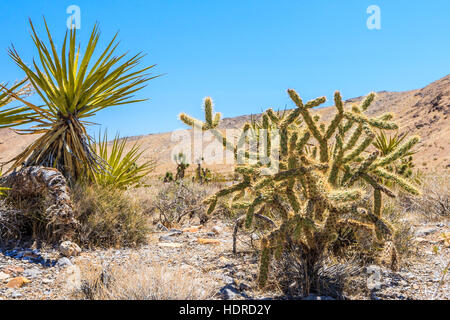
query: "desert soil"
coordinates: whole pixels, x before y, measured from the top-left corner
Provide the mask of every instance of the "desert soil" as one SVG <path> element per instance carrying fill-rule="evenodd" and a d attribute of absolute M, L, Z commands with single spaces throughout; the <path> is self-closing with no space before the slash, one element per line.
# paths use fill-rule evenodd
<path fill-rule="evenodd" d="M 258 257 L 251 248 L 248 238 L 242 236 L 238 242 L 238 255 L 232 255 L 232 224 L 212 219 L 201 228 L 191 228 L 176 230 L 161 230 L 150 234 L 148 244 L 138 248 L 131 249 L 85 250 L 77 257 L 65 258 L 54 248 L 18 247 L 0 248 L 0 300 L 15 299 L 30 300 L 74 299 L 83 286 L 83 273 L 98 267 L 105 269 L 131 260 L 141 264 L 163 264 L 180 272 L 204 280 L 213 299 L 262 299 L 283 298 L 276 292 L 269 293 L 256 290 L 254 286 L 258 267 Z M 413 258 L 397 272 L 374 266 L 363 268 L 358 276 L 367 286 L 364 294 L 356 293 L 348 299 L 450 299 L 450 288 L 448 277 L 443 272 L 450 260 L 450 239 L 450 222 L 440 222 L 415 225 L 415 252 Z M 330 299 L 330 297 L 309 296 L 309 299 Z"/>

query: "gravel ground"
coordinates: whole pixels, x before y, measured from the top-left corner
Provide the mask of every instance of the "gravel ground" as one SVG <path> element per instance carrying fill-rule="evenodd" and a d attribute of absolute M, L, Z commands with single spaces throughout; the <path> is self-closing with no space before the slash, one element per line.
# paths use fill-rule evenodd
<path fill-rule="evenodd" d="M 16 247 L 0 248 L 0 299 L 28 299 L 38 300 L 61 299 L 74 299 L 74 293 L 82 286 L 82 270 L 96 266 L 106 269 L 112 265 L 119 265 L 131 259 L 137 263 L 164 264 L 174 268 L 179 268 L 180 272 L 192 271 L 199 277 L 208 279 L 208 285 L 215 299 L 257 299 L 277 297 L 276 293 L 259 293 L 254 287 L 257 270 L 258 257 L 252 251 L 248 244 L 238 242 L 238 255 L 232 255 L 232 226 L 214 219 L 200 229 L 170 230 L 157 232 L 150 235 L 148 244 L 137 249 L 85 250 L 78 256 L 70 258 L 62 257 L 56 248 Z M 367 285 L 367 294 L 351 297 L 355 299 L 450 299 L 450 288 L 448 278 L 444 277 L 443 270 L 447 267 L 450 260 L 450 242 L 445 240 L 445 235 L 450 236 L 450 223 L 440 223 L 416 226 L 414 240 L 416 252 L 411 260 L 397 272 L 374 266 L 366 267 L 359 276 Z M 307 299 L 330 299 L 330 297 L 321 297 L 311 296 Z"/>

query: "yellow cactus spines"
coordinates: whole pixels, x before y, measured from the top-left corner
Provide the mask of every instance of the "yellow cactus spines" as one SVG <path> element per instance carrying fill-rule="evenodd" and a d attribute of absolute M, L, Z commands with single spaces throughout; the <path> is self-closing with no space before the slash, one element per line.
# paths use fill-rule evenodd
<path fill-rule="evenodd" d="M 213 114 L 212 116 L 213 111 L 213 107 L 212 100 L 210 97 L 206 97 L 204 100 L 205 116 L 205 120 L 207 125 L 209 125 L 212 129 L 213 125 Z"/>
<path fill-rule="evenodd" d="M 202 127 L 202 122 L 195 119 L 183 113 L 182 112 L 179 116 L 179 119 L 184 123 L 191 127 Z"/>
<path fill-rule="evenodd" d="M 267 238 L 263 238 L 261 242 L 261 253 L 259 271 L 259 275 L 258 280 L 260 287 L 264 286 L 267 280 L 268 276 L 270 259 L 271 259 L 270 254 L 271 256 L 271 250 L 269 247 L 269 242 Z"/>
<path fill-rule="evenodd" d="M 307 109 L 316 107 L 326 102 L 326 97 L 321 97 L 317 98 L 307 102 L 305 106 Z"/>
<path fill-rule="evenodd" d="M 379 217 L 381 217 L 382 205 L 382 199 L 381 190 L 379 189 L 374 189 L 374 214 L 378 216 Z"/>
<path fill-rule="evenodd" d="M 377 167 L 372 171 L 380 177 L 390 180 L 399 186 L 405 191 L 411 194 L 415 195 L 419 195 L 420 191 L 411 183 L 404 178 L 403 178 L 396 174 L 388 171 L 382 168 Z"/>
<path fill-rule="evenodd" d="M 362 111 L 366 111 L 370 105 L 371 105 L 374 100 L 376 95 L 372 92 L 373 93 L 368 94 L 366 98 L 364 100 L 360 107 L 360 108 Z"/>
<path fill-rule="evenodd" d="M 222 189 L 204 202 L 209 205 L 208 214 L 212 213 L 219 199 L 225 199 L 232 210 L 246 210 L 245 214 L 236 219 L 235 233 L 240 226 L 252 227 L 257 219 L 271 221 L 261 242 L 260 270 L 258 279 L 259 285 L 264 286 L 268 277 L 271 260 L 280 258 L 287 242 L 292 240 L 302 248 L 302 253 L 308 262 L 306 266 L 307 272 L 315 272 L 314 265 L 338 242 L 340 232 L 345 228 L 357 242 L 371 243 L 375 246 L 382 247 L 386 241 L 392 241 L 392 229 L 382 217 L 382 196 L 395 197 L 394 193 L 383 183 L 387 181 L 398 185 L 406 192 L 417 194 L 418 190 L 409 180 L 388 170 L 388 166 L 408 152 L 419 140 L 415 136 L 400 146 L 395 146 L 389 154 L 380 155 L 373 144 L 378 129 L 392 130 L 397 128 L 391 112 L 377 117 L 368 117 L 365 113 L 375 99 L 375 94 L 369 94 L 359 106 L 346 107 L 338 90 L 334 95 L 334 106 L 336 113 L 330 122 L 323 122 L 313 109 L 327 100 L 323 97 L 308 101 L 305 105 L 295 90 L 289 89 L 288 94 L 296 106 L 292 111 L 275 112 L 269 107 L 258 120 L 252 117 L 251 122 L 245 124 L 236 144 L 227 141 L 223 143 L 224 148 L 233 152 L 235 158 L 243 160 L 260 159 L 258 152 L 241 150 L 250 139 L 256 139 L 258 146 L 264 145 L 264 139 L 279 134 L 280 150 L 276 153 L 269 153 L 270 163 L 258 161 L 236 166 L 235 171 L 241 178 L 240 182 Z M 224 139 L 222 133 L 216 129 L 219 123 L 214 116 L 213 105 L 211 99 L 205 99 L 205 122 L 183 115 L 180 119 L 191 127 L 200 125 L 204 129 L 211 130 L 216 138 Z M 361 208 L 366 191 L 373 196 L 374 208 Z M 389 249 L 388 258 L 397 259 L 394 250 Z M 278 171 L 271 168 L 274 161 L 278 161 Z"/>

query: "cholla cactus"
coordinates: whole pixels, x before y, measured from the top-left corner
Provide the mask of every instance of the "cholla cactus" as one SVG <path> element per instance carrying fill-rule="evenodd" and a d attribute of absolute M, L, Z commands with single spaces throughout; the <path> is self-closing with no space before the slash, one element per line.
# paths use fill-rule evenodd
<path fill-rule="evenodd" d="M 407 180 L 386 169 L 390 164 L 403 156 L 419 141 L 419 137 L 414 136 L 384 157 L 372 145 L 375 137 L 374 129 L 393 130 L 398 128 L 392 120 L 393 116 L 390 112 L 374 118 L 369 118 L 364 114 L 375 98 L 375 93 L 369 94 L 360 106 L 353 105 L 350 110 L 345 109 L 339 91 L 334 96 L 336 112 L 333 119 L 328 124 L 320 121 L 320 117 L 311 115 L 310 109 L 318 106 L 327 101 L 325 97 L 314 99 L 305 104 L 294 90 L 289 89 L 288 94 L 297 107 L 282 116 L 271 109 L 265 110 L 260 120 L 245 124 L 236 145 L 227 140 L 217 128 L 220 121 L 220 113 L 214 114 L 211 98 L 205 98 L 205 123 L 182 113 L 179 118 L 187 125 L 211 131 L 215 137 L 222 141 L 224 147 L 234 152 L 235 157 L 256 160 L 251 164 L 237 165 L 235 171 L 243 177 L 240 182 L 221 190 L 205 201 L 209 206 L 208 213 L 212 213 L 220 197 L 228 201 L 231 208 L 247 210 L 241 220 L 246 227 L 250 227 L 256 218 L 272 219 L 276 221 L 276 227 L 267 232 L 261 242 L 261 252 L 259 276 L 259 283 L 262 287 L 266 282 L 272 257 L 279 258 L 287 243 L 294 242 L 299 245 L 307 262 L 305 268 L 313 272 L 316 263 L 337 240 L 340 229 L 349 228 L 358 242 L 370 241 L 381 246 L 380 262 L 388 263 L 394 268 L 396 263 L 396 252 L 392 242 L 392 227 L 381 217 L 382 195 L 395 197 L 395 194 L 379 181 L 391 181 L 409 193 L 418 194 L 418 190 Z M 270 173 L 266 170 L 276 159 L 268 147 L 269 163 L 263 163 L 258 155 L 251 151 L 241 151 L 241 147 L 252 135 L 260 145 L 263 137 L 261 129 L 265 129 L 267 145 L 273 135 L 280 135 L 279 171 Z M 369 185 L 373 191 L 373 208 L 362 208 L 364 192 L 362 188 L 355 187 L 356 183 Z"/>
<path fill-rule="evenodd" d="M 197 161 L 196 175 L 195 178 L 193 176 L 193 181 L 197 181 L 198 183 L 203 184 L 209 182 L 211 179 L 211 170 L 207 168 L 203 168 L 202 165 L 202 161 L 203 163 L 204 159 L 203 157 Z"/>
<path fill-rule="evenodd" d="M 186 169 L 190 166 L 189 165 L 186 161 L 186 156 L 182 153 L 180 152 L 179 154 L 174 156 L 174 159 L 177 164 L 177 172 L 175 178 L 176 181 L 180 180 L 184 178 Z"/>

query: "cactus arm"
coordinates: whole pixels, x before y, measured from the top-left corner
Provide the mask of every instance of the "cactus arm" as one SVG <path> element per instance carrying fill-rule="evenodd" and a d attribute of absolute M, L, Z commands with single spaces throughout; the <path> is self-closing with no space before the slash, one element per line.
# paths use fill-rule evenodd
<path fill-rule="evenodd" d="M 376 96 L 375 93 L 371 92 L 364 100 L 360 107 L 360 108 L 362 111 L 366 111 L 370 105 L 371 105 L 374 100 Z"/>
<path fill-rule="evenodd" d="M 420 193 L 418 189 L 410 183 L 401 177 L 393 173 L 378 167 L 372 171 L 379 176 L 386 179 L 393 181 L 406 191 L 414 195 L 419 195 Z"/>
<path fill-rule="evenodd" d="M 346 144 L 344 148 L 344 151 L 347 151 L 353 148 L 356 144 L 356 143 L 362 134 L 363 132 L 363 125 L 361 124 L 359 124 Z M 345 132 L 344 129 L 343 131 Z"/>
<path fill-rule="evenodd" d="M 344 114 L 344 111 L 342 99 L 339 91 L 336 91 L 334 96 L 335 106 L 338 111 L 328 127 L 325 134 L 324 139 L 326 140 L 330 139 L 336 130 L 338 126 L 341 122 Z"/>
<path fill-rule="evenodd" d="M 370 119 L 362 114 L 358 114 L 354 112 L 348 112 L 348 111 L 344 113 L 344 115 L 348 120 L 352 120 L 352 121 L 364 124 L 368 124 L 379 129 L 392 130 L 398 129 L 398 127 L 396 123 L 381 120 L 376 118 L 374 119 Z"/>
<path fill-rule="evenodd" d="M 311 100 L 306 103 L 304 107 L 307 109 L 314 108 L 326 102 L 326 97 L 322 96 L 324 97 L 321 97 Z"/>

